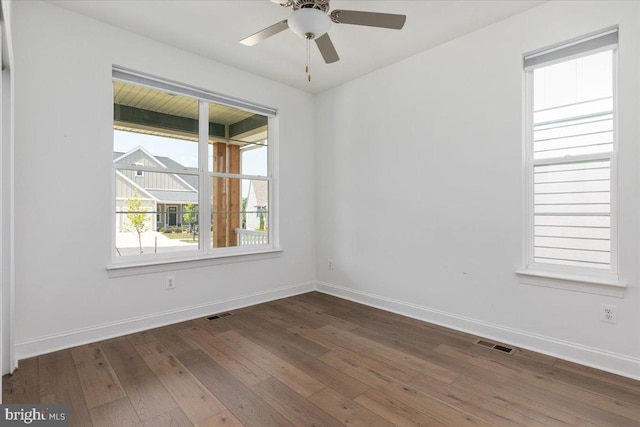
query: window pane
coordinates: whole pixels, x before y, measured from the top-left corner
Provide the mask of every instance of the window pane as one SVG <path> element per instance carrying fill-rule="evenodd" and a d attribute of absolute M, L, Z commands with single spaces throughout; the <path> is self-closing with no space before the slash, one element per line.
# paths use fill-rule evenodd
<path fill-rule="evenodd" d="M 266 146 L 248 146 L 241 150 L 241 172 L 243 175 L 268 176 L 267 159 L 268 150 Z"/>
<path fill-rule="evenodd" d="M 611 197 L 612 183 L 610 154 L 614 150 L 613 79 L 613 51 L 599 53 L 538 68 L 533 71 L 533 86 L 532 145 L 533 159 L 545 159 L 545 164 L 533 165 L 533 262 L 600 269 L 611 269 Z M 583 161 L 571 161 L 567 157 L 602 153 L 602 159 Z"/>
<path fill-rule="evenodd" d="M 211 222 L 212 236 L 212 247 L 217 248 L 236 246 L 263 245 L 269 244 L 269 197 L 268 190 L 269 184 L 267 180 L 258 180 L 212 177 L 212 218 Z"/>
<path fill-rule="evenodd" d="M 533 71 L 534 79 L 533 148 L 534 158 L 538 159 L 609 152 L 613 152 L 613 115 L 612 50 L 540 68 Z"/>
<path fill-rule="evenodd" d="M 138 162 L 145 166 L 177 169 L 198 167 L 198 101 L 184 96 L 180 96 L 119 81 L 114 81 L 114 159 L 127 155 L 123 160 L 131 164 Z"/>
<path fill-rule="evenodd" d="M 197 230 L 198 204 L 198 116 L 199 102 L 195 99 L 114 80 L 114 152 L 116 200 L 116 256 L 132 256 L 198 250 Z M 185 170 L 193 173 L 177 174 L 157 171 L 158 169 Z"/>
<path fill-rule="evenodd" d="M 187 251 L 194 251 L 198 249 L 198 195 L 197 176 L 154 172 L 145 172 L 144 178 L 135 180 L 131 178 L 137 174 L 135 170 L 116 169 L 115 175 L 116 193 L 116 256 L 143 255 Z"/>
<path fill-rule="evenodd" d="M 235 108 L 209 102 L 209 172 L 267 176 L 267 139 L 268 117 Z"/>

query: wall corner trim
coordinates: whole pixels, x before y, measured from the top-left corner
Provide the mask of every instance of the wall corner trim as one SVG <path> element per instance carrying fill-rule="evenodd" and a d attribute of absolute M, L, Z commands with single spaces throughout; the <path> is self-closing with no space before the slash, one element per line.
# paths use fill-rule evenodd
<path fill-rule="evenodd" d="M 640 358 L 609 352 L 575 343 L 516 329 L 426 307 L 358 290 L 324 282 L 316 282 L 316 290 L 334 296 L 438 325 L 486 338 L 510 344 L 514 346 L 530 350 L 627 377 L 640 380 Z"/>

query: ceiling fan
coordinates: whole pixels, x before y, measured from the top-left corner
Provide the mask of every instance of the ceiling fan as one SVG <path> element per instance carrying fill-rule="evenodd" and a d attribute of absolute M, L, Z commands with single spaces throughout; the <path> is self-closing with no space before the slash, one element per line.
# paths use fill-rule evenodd
<path fill-rule="evenodd" d="M 307 40 L 307 73 L 309 81 L 311 81 L 309 67 L 309 42 L 314 40 L 326 64 L 337 62 L 340 58 L 327 32 L 333 23 L 359 25 L 401 30 L 406 22 L 406 15 L 336 9 L 329 13 L 329 0 L 270 0 L 273 2 L 293 10 L 288 19 L 283 20 L 260 31 L 240 41 L 243 45 L 252 46 L 264 40 L 289 28 L 297 35 Z"/>

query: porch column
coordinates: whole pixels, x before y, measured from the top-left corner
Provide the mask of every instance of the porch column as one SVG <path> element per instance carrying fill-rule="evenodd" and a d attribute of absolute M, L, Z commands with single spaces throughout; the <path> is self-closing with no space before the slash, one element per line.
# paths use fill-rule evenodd
<path fill-rule="evenodd" d="M 212 247 L 224 247 L 237 246 L 237 236 L 235 231 L 240 225 L 241 214 L 240 179 L 213 177 L 213 186 L 212 209 L 213 214 Z M 240 147 L 222 142 L 214 142 L 213 147 L 213 172 L 240 174 Z"/>

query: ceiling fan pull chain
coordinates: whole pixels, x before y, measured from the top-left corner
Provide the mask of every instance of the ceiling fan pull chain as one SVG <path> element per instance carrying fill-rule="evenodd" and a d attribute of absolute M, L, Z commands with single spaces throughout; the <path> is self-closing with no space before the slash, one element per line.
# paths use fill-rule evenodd
<path fill-rule="evenodd" d="M 306 64 L 305 71 L 307 75 L 308 81 L 311 82 L 311 77 L 310 50 L 310 45 L 312 38 L 310 35 L 307 35 L 306 40 Z"/>
<path fill-rule="evenodd" d="M 311 56 L 310 53 L 311 49 L 310 47 L 311 39 L 308 39 L 307 42 L 307 63 L 308 73 L 307 71 L 308 77 L 308 81 L 311 82 L 311 65 L 310 60 Z"/>

